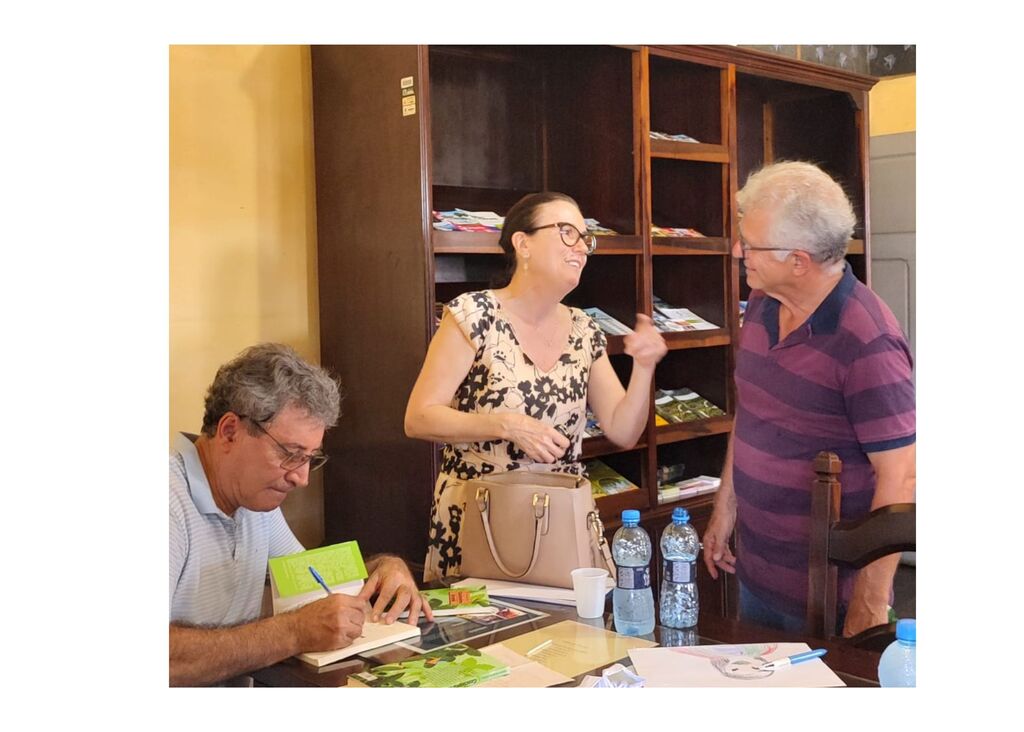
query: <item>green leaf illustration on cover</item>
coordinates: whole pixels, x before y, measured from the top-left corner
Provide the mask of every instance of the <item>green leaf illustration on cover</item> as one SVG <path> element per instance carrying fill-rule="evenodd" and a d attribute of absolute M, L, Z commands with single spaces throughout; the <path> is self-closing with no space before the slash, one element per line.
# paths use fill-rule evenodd
<path fill-rule="evenodd" d="M 412 657 L 401 662 L 377 666 L 366 672 L 355 674 L 354 678 L 371 687 L 399 687 L 446 688 L 471 686 L 509 674 L 509 667 L 497 659 L 464 644 L 457 644 Z"/>
<path fill-rule="evenodd" d="M 485 585 L 455 588 L 444 588 L 420 591 L 420 595 L 428 602 L 432 610 L 447 610 L 476 607 L 490 607 L 490 602 Z"/>

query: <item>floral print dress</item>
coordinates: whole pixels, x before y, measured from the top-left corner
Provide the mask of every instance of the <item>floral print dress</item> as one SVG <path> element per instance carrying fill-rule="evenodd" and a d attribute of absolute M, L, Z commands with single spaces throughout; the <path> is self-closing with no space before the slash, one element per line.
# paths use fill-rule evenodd
<path fill-rule="evenodd" d="M 425 561 L 424 582 L 459 573 L 461 562 L 460 533 L 463 508 L 446 500 L 447 490 L 454 485 L 490 473 L 519 470 L 541 472 L 560 472 L 583 476 L 584 470 L 580 461 L 586 416 L 587 388 L 592 364 L 605 354 L 608 340 L 593 319 L 577 308 L 570 308 L 572 325 L 564 351 L 550 371 L 544 372 L 526 357 L 493 291 L 468 292 L 449 302 L 446 307 L 458 326 L 476 349 L 474 361 L 467 375 L 457 390 L 451 406 L 460 411 L 472 413 L 510 412 L 529 415 L 559 430 L 571 443 L 565 454 L 554 464 L 536 463 L 510 441 L 503 440 L 443 445 L 441 470 L 436 482 L 431 510 L 427 555 Z"/>

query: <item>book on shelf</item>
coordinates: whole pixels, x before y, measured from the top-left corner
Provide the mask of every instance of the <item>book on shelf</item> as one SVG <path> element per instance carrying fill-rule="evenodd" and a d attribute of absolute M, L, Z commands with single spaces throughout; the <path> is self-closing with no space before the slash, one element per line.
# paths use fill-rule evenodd
<path fill-rule="evenodd" d="M 661 140 L 667 140 L 681 142 L 698 143 L 699 141 L 688 135 L 681 133 L 675 133 L 675 134 L 651 130 L 649 134 L 650 139 Z"/>
<path fill-rule="evenodd" d="M 681 227 L 664 227 L 656 225 L 652 225 L 651 235 L 655 237 L 671 237 L 694 238 L 702 238 L 706 235 L 693 228 Z"/>
<path fill-rule="evenodd" d="M 583 308 L 585 313 L 595 320 L 598 325 L 606 334 L 613 335 L 627 335 L 633 332 L 633 330 L 599 308 L 595 307 Z"/>
<path fill-rule="evenodd" d="M 658 501 L 659 505 L 667 502 L 671 502 L 711 492 L 717 491 L 721 482 L 720 478 L 702 475 L 692 478 L 658 485 Z"/>
<path fill-rule="evenodd" d="M 720 326 L 706 320 L 687 308 L 677 307 L 666 302 L 655 295 L 653 304 L 655 325 L 660 330 L 677 331 L 707 330 L 720 328 Z"/>
<path fill-rule="evenodd" d="M 269 559 L 268 566 L 270 572 L 273 615 L 288 612 L 325 597 L 325 591 L 315 579 L 308 568 L 314 567 L 332 593 L 355 595 L 359 593 L 368 574 L 356 541 L 350 541 Z M 313 666 L 321 667 L 375 648 L 419 635 L 420 628 L 406 623 L 385 624 L 365 622 L 360 637 L 343 649 L 301 653 L 296 657 Z"/>
<path fill-rule="evenodd" d="M 640 489 L 636 485 L 601 461 L 596 459 L 585 463 L 585 470 L 592 487 L 592 493 L 595 498 L 602 496 L 617 494 Z"/>
<path fill-rule="evenodd" d="M 447 688 L 472 686 L 510 674 L 508 665 L 492 656 L 465 644 L 454 644 L 411 657 L 395 663 L 383 664 L 349 676 L 348 685 L 386 688 L 390 687 Z"/>
<path fill-rule="evenodd" d="M 451 231 L 472 231 L 495 232 L 500 231 L 505 218 L 491 211 L 469 211 L 456 208 L 448 211 L 433 211 L 433 228 L 438 230 Z"/>
<path fill-rule="evenodd" d="M 617 235 L 619 232 L 609 228 L 602 226 L 598 220 L 590 218 L 586 218 L 585 221 L 586 226 L 589 233 L 600 236 Z"/>
<path fill-rule="evenodd" d="M 584 430 L 586 437 L 596 437 L 603 436 L 604 432 L 588 404 L 586 411 L 586 424 Z"/>
<path fill-rule="evenodd" d="M 668 390 L 658 389 L 655 393 L 655 412 L 669 423 L 683 423 L 725 415 L 724 411 L 696 392 L 687 388 Z"/>

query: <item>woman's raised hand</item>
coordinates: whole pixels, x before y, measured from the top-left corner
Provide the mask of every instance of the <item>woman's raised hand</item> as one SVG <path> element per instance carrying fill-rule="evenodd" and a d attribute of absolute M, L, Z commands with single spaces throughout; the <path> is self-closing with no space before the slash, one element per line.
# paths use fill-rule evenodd
<path fill-rule="evenodd" d="M 649 316 L 638 313 L 634 331 L 624 337 L 624 351 L 634 359 L 634 364 L 642 367 L 653 368 L 664 356 L 667 352 L 667 345 L 661 333 L 654 327 L 653 322 Z"/>

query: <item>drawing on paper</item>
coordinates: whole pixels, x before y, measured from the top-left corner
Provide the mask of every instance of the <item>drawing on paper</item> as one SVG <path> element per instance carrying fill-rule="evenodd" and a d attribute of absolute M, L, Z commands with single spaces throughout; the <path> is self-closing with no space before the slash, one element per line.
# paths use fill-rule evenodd
<path fill-rule="evenodd" d="M 762 666 L 770 661 L 768 657 L 772 655 L 779 644 L 747 644 L 732 646 L 718 646 L 713 649 L 703 649 L 699 647 L 681 647 L 671 649 L 675 652 L 708 659 L 713 667 L 726 678 L 748 680 L 766 678 L 775 673 L 770 670 L 762 670 Z"/>

